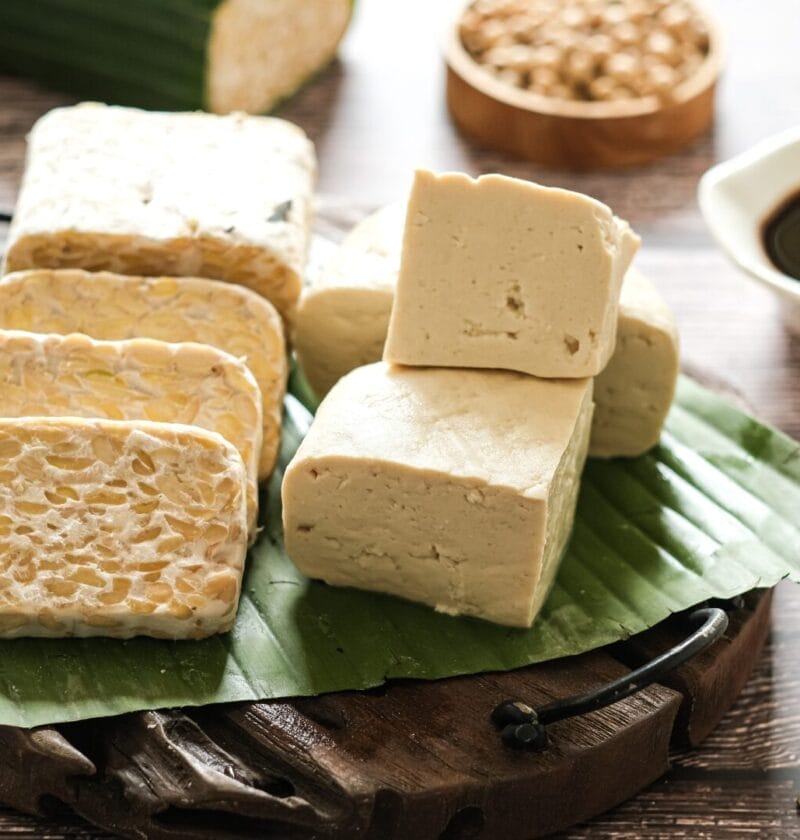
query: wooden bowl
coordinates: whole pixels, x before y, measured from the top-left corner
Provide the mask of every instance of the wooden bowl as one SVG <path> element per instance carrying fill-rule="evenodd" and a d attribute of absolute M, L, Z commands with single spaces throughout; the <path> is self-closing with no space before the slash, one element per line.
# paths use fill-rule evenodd
<path fill-rule="evenodd" d="M 518 88 L 497 79 L 474 60 L 462 44 L 458 30 L 462 11 L 447 32 L 445 50 L 447 65 L 447 100 L 452 117 L 463 132 L 479 144 L 550 166 L 575 169 L 609 168 L 642 164 L 672 153 L 704 132 L 713 120 L 715 86 L 723 64 L 723 47 L 720 28 L 704 9 L 703 14 L 709 28 L 709 53 L 695 74 L 676 88 L 673 100 L 666 104 L 654 96 L 614 102 L 591 102 L 556 99 Z"/>

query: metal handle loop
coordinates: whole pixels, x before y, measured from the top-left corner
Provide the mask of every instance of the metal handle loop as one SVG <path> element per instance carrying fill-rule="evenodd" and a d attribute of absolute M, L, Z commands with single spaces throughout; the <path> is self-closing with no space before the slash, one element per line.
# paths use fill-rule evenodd
<path fill-rule="evenodd" d="M 492 723 L 502 731 L 502 738 L 509 746 L 537 750 L 545 749 L 548 743 L 545 726 L 564 719 L 585 714 L 618 702 L 650 685 L 709 647 L 723 635 L 728 625 L 728 614 L 720 607 L 706 606 L 694 610 L 688 617 L 689 623 L 697 629 L 673 648 L 633 671 L 605 685 L 586 693 L 554 701 L 536 709 L 523 702 L 508 700 L 496 706 L 491 715 Z"/>

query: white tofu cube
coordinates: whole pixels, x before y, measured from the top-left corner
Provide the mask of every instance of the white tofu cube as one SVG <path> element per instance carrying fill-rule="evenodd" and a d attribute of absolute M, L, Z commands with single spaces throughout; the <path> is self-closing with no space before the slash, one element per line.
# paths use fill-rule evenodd
<path fill-rule="evenodd" d="M 317 282 L 304 289 L 293 323 L 293 343 L 307 380 L 318 396 L 323 397 L 342 376 L 357 367 L 379 361 L 382 357 L 396 286 L 405 214 L 405 203 L 396 203 L 383 208 L 362 220 L 345 238 Z"/>
<path fill-rule="evenodd" d="M 416 176 L 408 206 L 399 279 L 384 355 L 386 361 L 407 365 L 510 369 L 542 377 L 583 377 L 596 375 L 606 366 L 614 349 L 618 303 L 623 277 L 638 247 L 639 239 L 608 207 L 587 196 L 498 175 L 487 175 L 475 180 L 459 172 L 440 175 L 420 170 Z"/>
<path fill-rule="evenodd" d="M 592 416 L 592 379 L 544 380 L 510 372 L 445 369 L 398 368 L 379 363 L 356 369 L 337 384 L 322 403 L 312 427 L 285 474 L 282 490 L 286 551 L 303 573 L 331 584 L 384 592 L 421 602 L 451 615 L 470 615 L 507 625 L 529 627 L 549 591 L 571 529 Z"/>
<path fill-rule="evenodd" d="M 680 364 L 678 334 L 671 311 L 653 284 L 637 270 L 631 269 L 626 276 L 621 295 L 616 348 L 609 365 L 596 379 L 595 388 L 596 405 L 590 444 L 590 455 L 600 457 L 637 456 L 652 448 L 658 441 L 675 393 Z"/>

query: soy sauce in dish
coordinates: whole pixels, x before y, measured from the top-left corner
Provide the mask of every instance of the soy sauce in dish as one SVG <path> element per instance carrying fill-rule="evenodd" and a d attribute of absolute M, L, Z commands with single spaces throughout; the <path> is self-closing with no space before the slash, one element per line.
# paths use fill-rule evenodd
<path fill-rule="evenodd" d="M 766 252 L 773 264 L 782 272 L 795 279 L 800 280 L 800 191 L 793 194 L 780 204 L 778 208 L 768 217 L 763 226 L 762 233 L 763 241 Z"/>

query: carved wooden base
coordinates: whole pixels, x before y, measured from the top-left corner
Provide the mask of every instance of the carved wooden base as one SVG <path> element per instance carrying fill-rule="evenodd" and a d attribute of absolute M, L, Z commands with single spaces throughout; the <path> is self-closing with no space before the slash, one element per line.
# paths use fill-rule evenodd
<path fill-rule="evenodd" d="M 0 801 L 30 813 L 55 817 L 67 810 L 122 836 L 159 840 L 193 838 L 323 838 L 395 840 L 529 840 L 595 816 L 632 796 L 668 770 L 670 744 L 699 743 L 731 705 L 760 654 L 768 631 L 771 591 L 747 595 L 745 607 L 732 613 L 729 631 L 713 648 L 677 671 L 668 686 L 656 685 L 609 708 L 549 726 L 551 746 L 544 754 L 517 753 L 503 746 L 487 719 L 494 705 L 509 696 L 538 704 L 599 685 L 673 645 L 680 634 L 673 620 L 613 649 L 506 673 L 424 682 L 401 682 L 368 692 L 349 692 L 308 699 L 139 714 L 29 731 L 0 727 Z"/>

